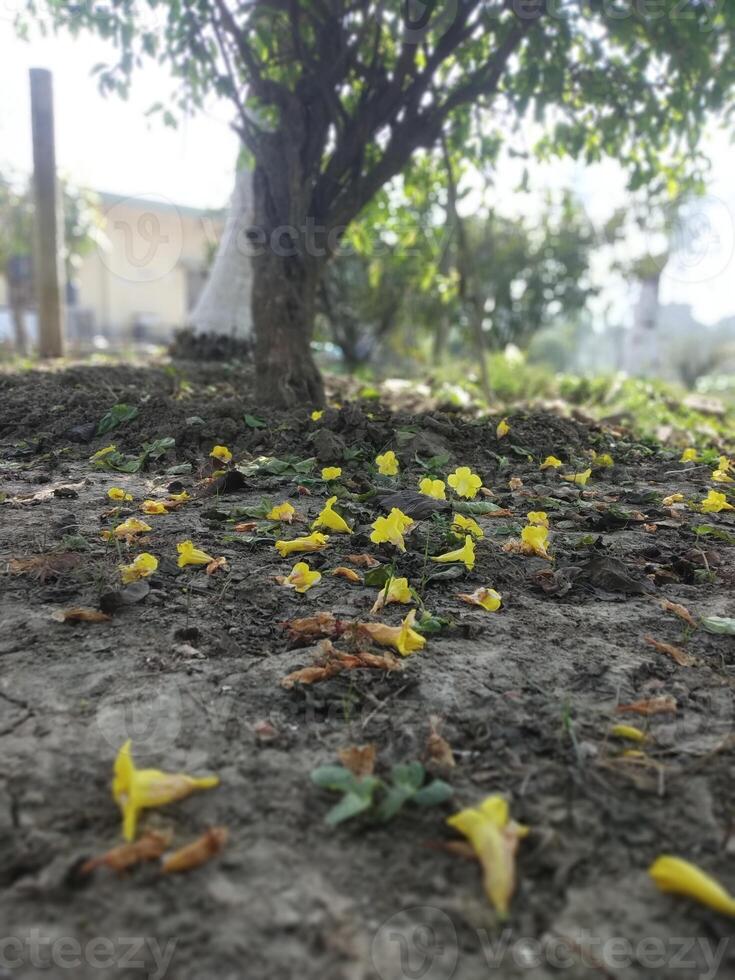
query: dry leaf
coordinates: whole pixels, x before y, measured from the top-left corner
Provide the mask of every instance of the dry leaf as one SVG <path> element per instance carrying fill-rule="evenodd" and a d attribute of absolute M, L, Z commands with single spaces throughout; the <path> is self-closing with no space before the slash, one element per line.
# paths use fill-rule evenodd
<path fill-rule="evenodd" d="M 359 777 L 373 774 L 374 770 L 376 753 L 376 747 L 373 743 L 362 746 L 349 746 L 339 750 L 338 755 L 340 760 L 345 768 L 349 769 L 355 776 Z"/>
<path fill-rule="evenodd" d="M 12 559 L 9 563 L 9 570 L 11 574 L 26 574 L 44 583 L 51 578 L 55 578 L 71 571 L 82 562 L 82 555 L 71 552 L 61 552 L 63 553 L 41 555 L 17 559 Z"/>
<path fill-rule="evenodd" d="M 65 610 L 57 610 L 51 614 L 51 618 L 58 622 L 102 622 L 109 621 L 112 617 L 99 610 L 83 607 L 72 607 Z"/>
<path fill-rule="evenodd" d="M 511 477 L 509 481 L 508 480 L 508 485 L 511 491 L 517 491 L 523 488 L 524 484 L 522 479 L 519 477 Z"/>
<path fill-rule="evenodd" d="M 204 864 L 220 853 L 226 844 L 229 836 L 228 828 L 222 827 L 213 827 L 196 840 L 169 855 L 163 862 L 162 871 L 165 874 L 192 870 Z"/>
<path fill-rule="evenodd" d="M 219 557 L 208 563 L 206 567 L 206 573 L 209 577 L 214 574 L 219 570 L 227 567 L 227 560 L 223 557 Z"/>
<path fill-rule="evenodd" d="M 88 860 L 80 867 L 79 874 L 85 876 L 104 865 L 119 874 L 141 862 L 157 860 L 169 845 L 171 840 L 171 833 L 166 834 L 154 831 L 148 831 L 137 841 L 120 845 L 100 856 Z"/>
<path fill-rule="evenodd" d="M 311 491 L 306 487 L 302 485 L 297 485 L 297 491 L 300 496 L 311 496 Z"/>
<path fill-rule="evenodd" d="M 346 560 L 355 565 L 369 569 L 379 566 L 381 563 L 372 556 L 368 554 L 351 554 L 347 556 Z"/>
<path fill-rule="evenodd" d="M 362 581 L 360 575 L 356 572 L 343 566 L 339 566 L 333 570 L 331 574 L 334 576 L 343 578 L 349 581 L 359 583 Z"/>
<path fill-rule="evenodd" d="M 658 530 L 658 525 L 654 524 L 649 524 L 643 523 L 643 530 L 647 533 L 655 534 Z"/>
<path fill-rule="evenodd" d="M 426 748 L 428 759 L 434 764 L 442 768 L 453 768 L 455 764 L 452 750 L 448 742 L 442 736 L 439 731 L 441 720 L 438 716 L 432 715 L 429 720 L 430 728 L 430 732 L 427 739 Z"/>
<path fill-rule="evenodd" d="M 297 670 L 281 679 L 281 686 L 289 690 L 296 684 L 309 685 L 326 680 L 345 670 L 364 668 L 381 669 L 387 671 L 401 670 L 403 666 L 392 654 L 378 655 L 367 652 L 348 654 L 339 650 L 327 639 L 322 639 L 318 645 L 314 665 Z"/>
<path fill-rule="evenodd" d="M 249 533 L 255 531 L 257 527 L 257 522 L 253 521 L 243 522 L 234 525 L 233 530 L 237 532 Z"/>
<path fill-rule="evenodd" d="M 638 714 L 648 716 L 659 714 L 675 713 L 677 709 L 677 701 L 673 696 L 667 695 L 662 695 L 647 699 L 641 699 L 628 704 L 621 704 L 616 707 L 616 712 L 621 714 L 626 713 Z"/>
<path fill-rule="evenodd" d="M 347 624 L 336 619 L 332 612 L 318 612 L 312 616 L 294 619 L 280 624 L 287 630 L 289 640 L 296 645 L 309 645 L 322 638 L 340 636 Z"/>
<path fill-rule="evenodd" d="M 690 625 L 695 628 L 697 628 L 697 623 L 694 617 L 688 609 L 684 606 L 665 599 L 660 602 L 661 608 L 665 611 L 671 612 Z"/>
<path fill-rule="evenodd" d="M 690 667 L 697 661 L 677 646 L 656 639 L 647 633 L 644 637 L 644 641 L 659 652 L 671 657 L 677 664 L 683 667 Z"/>

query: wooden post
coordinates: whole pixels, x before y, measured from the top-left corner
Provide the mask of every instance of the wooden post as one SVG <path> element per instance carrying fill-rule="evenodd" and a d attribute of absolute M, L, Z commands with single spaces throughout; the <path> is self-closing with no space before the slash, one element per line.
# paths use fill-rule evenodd
<path fill-rule="evenodd" d="M 63 350 L 60 245 L 55 149 L 52 74 L 46 69 L 31 69 L 30 74 L 34 179 L 36 255 L 35 270 L 39 331 L 39 353 L 42 358 L 63 357 Z"/>

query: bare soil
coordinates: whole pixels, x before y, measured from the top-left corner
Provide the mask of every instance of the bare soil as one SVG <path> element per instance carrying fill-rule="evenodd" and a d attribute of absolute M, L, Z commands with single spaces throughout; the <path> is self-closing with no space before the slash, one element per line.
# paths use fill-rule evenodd
<path fill-rule="evenodd" d="M 735 545 L 725 537 L 695 535 L 703 522 L 735 536 L 735 514 L 673 513 L 660 501 L 676 491 L 700 501 L 709 487 L 709 469 L 678 463 L 679 451 L 638 444 L 627 434 L 546 415 L 510 415 L 510 436 L 496 438 L 497 419 L 475 420 L 440 411 L 417 416 L 391 412 L 377 403 L 346 403 L 314 423 L 307 412 L 267 413 L 251 402 L 248 369 L 224 365 L 169 368 L 87 367 L 0 377 L 0 918 L 0 977 L 100 978 L 371 980 L 588 977 L 735 977 L 732 922 L 682 898 L 659 894 L 645 872 L 656 855 L 672 852 L 697 863 L 735 892 L 735 742 L 732 734 L 735 639 L 691 627 L 660 605 L 664 599 L 685 605 L 695 616 L 735 616 Z M 415 489 L 429 459 L 446 456 L 441 473 L 469 464 L 512 517 L 477 517 L 484 530 L 474 569 L 455 579 L 433 578 L 429 557 L 447 549 L 445 513 L 419 520 L 394 568 L 418 589 L 427 609 L 448 623 L 397 671 L 351 670 L 314 686 L 281 687 L 282 677 L 311 663 L 316 647 L 292 646 L 282 622 L 326 610 L 342 620 L 366 619 L 378 591 L 328 574 L 361 551 L 390 562 L 392 550 L 369 542 L 370 524 L 383 511 L 378 494 L 393 488 L 372 470 L 374 455 L 393 447 L 403 464 L 397 487 Z M 142 825 L 169 829 L 181 845 L 215 824 L 229 827 L 230 843 L 219 857 L 191 873 L 164 877 L 153 863 L 119 877 L 104 869 L 82 878 L 80 863 L 120 842 L 121 820 L 109 788 L 114 757 L 128 736 L 138 765 L 221 776 L 221 786 L 146 815 Z M 308 773 L 349 745 L 376 744 L 381 775 L 397 762 L 426 758 L 431 716 L 438 716 L 457 765 L 439 774 L 454 787 L 454 799 L 438 808 L 407 807 L 387 826 L 359 818 L 331 830 L 323 820 L 335 798 L 312 784 Z M 499 923 L 482 891 L 479 867 L 448 852 L 446 816 L 493 793 L 507 795 L 514 818 L 532 828 L 518 854 L 518 886 L 507 923 Z M 310 523 L 329 494 L 318 473 L 328 464 L 342 466 L 341 509 L 354 529 L 308 560 L 324 574 L 320 584 L 301 596 L 274 583 L 294 562 L 278 558 L 271 529 L 233 530 L 261 500 L 290 501 Z M 57 622 L 52 614 L 76 606 L 113 608 L 109 593 L 120 589 L 118 565 L 144 549 L 161 560 L 143 600 L 114 609 L 107 623 Z M 165 436 L 176 445 L 137 474 L 111 473 L 90 464 L 90 455 L 111 442 L 128 455 Z M 212 482 L 209 450 L 223 443 L 245 467 L 259 456 L 316 463 L 297 472 L 233 474 Z M 550 515 L 553 562 L 502 551 L 533 509 Z M 614 467 L 595 469 L 586 489 L 538 467 L 550 452 L 584 469 L 589 449 L 614 456 Z M 176 565 L 176 543 L 187 538 L 229 566 L 213 575 Z M 99 534 L 133 514 L 154 526 L 141 546 L 109 545 Z M 169 514 L 144 518 L 137 508 L 144 498 L 164 499 L 170 486 L 187 489 L 194 499 Z M 623 720 L 648 731 L 643 757 L 630 757 L 609 730 Z M 617 706 L 664 695 L 676 698 L 676 712 L 645 717 L 618 713 Z M 455 598 L 485 584 L 503 594 L 502 611 L 490 615 Z M 112 404 L 138 406 L 139 416 L 100 437 L 96 426 Z M 644 641 L 646 635 L 680 647 L 694 662 L 685 668 Z M 136 498 L 113 516 L 107 489 L 122 486 Z M 18 574 L 11 560 L 46 555 L 37 574 Z M 379 619 L 396 625 L 408 608 L 391 604 Z M 279 533 L 285 538 L 304 532 L 305 522 Z M 266 424 L 250 428 L 246 414 Z"/>

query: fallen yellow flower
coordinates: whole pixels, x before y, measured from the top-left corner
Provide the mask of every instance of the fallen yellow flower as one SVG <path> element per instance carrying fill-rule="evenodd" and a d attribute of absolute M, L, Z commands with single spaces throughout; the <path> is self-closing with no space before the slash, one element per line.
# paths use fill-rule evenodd
<path fill-rule="evenodd" d="M 90 458 L 90 462 L 97 463 L 103 460 L 107 456 L 117 451 L 116 445 L 112 444 L 101 449 L 94 453 Z"/>
<path fill-rule="evenodd" d="M 138 534 L 152 531 L 152 527 L 145 522 L 136 518 L 130 517 L 114 528 L 112 532 L 107 531 L 103 532 L 103 536 L 107 539 L 114 537 L 120 539 L 130 539 Z"/>
<path fill-rule="evenodd" d="M 508 435 L 510 431 L 510 426 L 505 418 L 498 423 L 496 430 L 496 435 L 498 439 L 501 439 Z"/>
<path fill-rule="evenodd" d="M 402 552 L 405 552 L 404 532 L 413 525 L 414 521 L 397 508 L 393 508 L 387 517 L 378 517 L 373 523 L 370 538 L 373 543 L 391 543 Z"/>
<path fill-rule="evenodd" d="M 321 470 L 321 476 L 323 480 L 330 481 L 338 479 L 342 474 L 342 469 L 339 467 L 326 467 Z"/>
<path fill-rule="evenodd" d="M 132 582 L 149 576 L 158 569 L 158 559 L 150 553 L 141 553 L 135 558 L 131 564 L 119 566 L 123 583 L 128 584 Z"/>
<path fill-rule="evenodd" d="M 705 500 L 701 502 L 700 510 L 704 513 L 718 513 L 725 510 L 734 510 L 735 508 L 728 502 L 725 494 L 710 489 Z"/>
<path fill-rule="evenodd" d="M 731 476 L 724 470 L 720 469 L 715 469 L 711 475 L 712 480 L 716 482 L 723 483 L 731 483 L 735 482 Z"/>
<path fill-rule="evenodd" d="M 665 497 L 662 501 L 663 506 L 672 506 L 677 503 L 684 501 L 685 497 L 683 493 L 678 492 Z"/>
<path fill-rule="evenodd" d="M 277 581 L 282 585 L 293 589 L 297 592 L 303 594 L 320 581 L 322 577 L 320 571 L 312 570 L 306 562 L 298 562 L 293 567 L 291 573 L 287 576 L 277 576 Z"/>
<path fill-rule="evenodd" d="M 484 587 L 480 587 L 470 594 L 463 593 L 457 594 L 457 597 L 468 604 L 479 606 L 489 612 L 494 612 L 498 610 L 502 603 L 502 596 L 495 590 Z"/>
<path fill-rule="evenodd" d="M 381 589 L 371 610 L 372 613 L 376 613 L 386 605 L 393 603 L 409 603 L 414 600 L 406 577 L 394 577 L 389 580 L 387 587 Z"/>
<path fill-rule="evenodd" d="M 169 493 L 168 500 L 178 503 L 182 503 L 189 500 L 191 495 L 185 490 L 179 493 Z"/>
<path fill-rule="evenodd" d="M 690 447 L 684 450 L 680 458 L 680 462 L 693 462 L 697 461 L 698 457 L 698 453 L 696 448 Z"/>
<path fill-rule="evenodd" d="M 292 553 L 301 552 L 315 552 L 324 550 L 327 546 L 330 537 L 320 532 L 313 532 L 312 534 L 287 541 L 281 540 L 275 542 L 275 546 L 282 558 L 286 557 Z"/>
<path fill-rule="evenodd" d="M 473 569 L 475 562 L 475 548 L 473 538 L 467 534 L 463 548 L 449 552 L 439 556 L 435 556 L 431 558 L 432 561 L 442 563 L 463 562 L 469 572 Z"/>
<path fill-rule="evenodd" d="M 547 528 L 549 527 L 549 522 L 548 515 L 546 512 L 541 511 L 537 512 L 531 512 L 527 513 L 528 524 L 540 526 Z"/>
<path fill-rule="evenodd" d="M 312 529 L 320 527 L 324 527 L 337 533 L 351 533 L 352 530 L 343 518 L 332 509 L 337 500 L 337 496 L 332 496 L 326 502 L 324 507 L 311 525 Z"/>
<path fill-rule="evenodd" d="M 548 543 L 548 528 L 541 525 L 528 525 L 522 529 L 521 535 L 522 552 L 526 554 L 533 554 L 543 558 L 550 559 L 547 549 Z"/>
<path fill-rule="evenodd" d="M 433 480 L 428 477 L 424 477 L 419 484 L 419 491 L 424 495 L 440 500 L 446 500 L 445 485 L 444 481 L 439 479 Z"/>
<path fill-rule="evenodd" d="M 403 656 L 407 656 L 417 650 L 423 649 L 426 643 L 426 639 L 414 630 L 416 610 L 412 609 L 404 619 L 400 627 L 392 627 L 377 623 L 360 623 L 361 629 L 369 634 L 372 640 L 380 645 L 393 647 Z"/>
<path fill-rule="evenodd" d="M 562 475 L 562 477 L 565 481 L 574 483 L 585 487 L 591 475 L 591 469 L 589 468 L 582 472 L 573 474 Z"/>
<path fill-rule="evenodd" d="M 471 535 L 476 539 L 480 539 L 484 537 L 484 532 L 478 523 L 473 519 L 460 514 L 453 514 L 452 521 L 452 529 L 456 536 L 461 538 L 467 533 Z"/>
<path fill-rule="evenodd" d="M 594 450 L 593 453 L 593 461 L 596 466 L 605 467 L 611 467 L 614 465 L 614 461 L 611 455 L 606 453 L 598 455 Z"/>
<path fill-rule="evenodd" d="M 644 742 L 647 738 L 645 733 L 637 727 L 623 724 L 617 724 L 612 727 L 611 734 L 615 737 L 625 739 L 636 742 Z"/>
<path fill-rule="evenodd" d="M 388 450 L 385 454 L 375 456 L 375 462 L 381 475 L 394 476 L 398 474 L 399 470 L 399 462 L 393 450 Z"/>
<path fill-rule="evenodd" d="M 266 519 L 275 521 L 291 523 L 295 514 L 295 509 L 289 502 L 284 502 L 271 508 L 266 515 Z"/>
<path fill-rule="evenodd" d="M 456 469 L 453 473 L 448 476 L 447 481 L 457 494 L 459 496 L 470 499 L 474 498 L 482 485 L 482 481 L 480 477 L 472 472 L 469 467 L 463 466 Z"/>
<path fill-rule="evenodd" d="M 215 445 L 209 455 L 213 458 L 225 463 L 229 463 L 232 459 L 232 452 L 225 446 L 219 445 Z"/>
<path fill-rule="evenodd" d="M 162 502 L 156 501 L 150 499 L 144 501 L 140 506 L 141 511 L 149 515 L 167 514 L 168 512 L 165 506 Z"/>
<path fill-rule="evenodd" d="M 139 814 L 144 809 L 162 806 L 184 798 L 196 790 L 216 787 L 219 783 L 219 778 L 215 776 L 196 778 L 180 773 L 167 773 L 153 769 L 137 769 L 131 756 L 131 741 L 129 738 L 121 748 L 115 761 L 112 793 L 123 814 L 123 836 L 128 841 L 134 841 Z"/>
<path fill-rule="evenodd" d="M 723 472 L 729 472 L 733 470 L 733 461 L 728 457 L 722 454 L 719 458 L 718 469 Z"/>
<path fill-rule="evenodd" d="M 178 566 L 183 567 L 190 565 L 207 565 L 215 560 L 212 556 L 199 549 L 195 548 L 191 540 L 186 540 L 177 544 L 178 560 Z"/>
<path fill-rule="evenodd" d="M 552 455 L 548 455 L 542 464 L 541 462 L 539 469 L 543 470 L 551 468 L 558 468 L 563 465 L 561 460 L 556 457 Z"/>
<path fill-rule="evenodd" d="M 696 866 L 685 860 L 671 855 L 662 855 L 656 859 L 649 869 L 649 874 L 659 889 L 664 892 L 679 894 L 693 899 L 723 914 L 735 917 L 735 898 L 731 895 L 713 878 Z"/>
<path fill-rule="evenodd" d="M 498 795 L 491 795 L 477 806 L 465 809 L 447 819 L 447 823 L 466 837 L 470 842 L 483 868 L 484 887 L 487 897 L 502 920 L 507 916 L 511 897 L 515 889 L 515 858 L 519 841 L 529 833 L 528 828 L 513 821 L 510 817 L 507 801 Z"/>
<path fill-rule="evenodd" d="M 310 419 L 313 421 L 318 421 L 322 418 L 324 414 L 324 410 L 315 410 L 311 412 Z"/>
<path fill-rule="evenodd" d="M 111 500 L 128 502 L 133 500 L 133 495 L 121 488 L 113 487 L 108 490 L 107 495 Z"/>

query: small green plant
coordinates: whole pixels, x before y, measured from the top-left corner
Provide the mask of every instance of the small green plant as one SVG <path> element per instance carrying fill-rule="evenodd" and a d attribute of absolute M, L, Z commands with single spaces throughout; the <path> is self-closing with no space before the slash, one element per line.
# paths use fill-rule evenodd
<path fill-rule="evenodd" d="M 364 813 L 379 822 L 388 822 L 398 814 L 405 804 L 410 802 L 419 806 L 435 806 L 449 799 L 453 793 L 452 787 L 441 779 L 434 779 L 427 783 L 425 768 L 419 761 L 413 761 L 396 765 L 392 768 L 388 782 L 373 774 L 357 775 L 344 766 L 335 764 L 318 767 L 310 773 L 312 782 L 319 787 L 343 794 L 342 798 L 326 815 L 326 823 L 333 827 L 347 820 Z"/>
<path fill-rule="evenodd" d="M 139 410 L 136 406 L 130 406 L 124 403 L 120 403 L 113 406 L 101 419 L 97 427 L 96 434 L 100 436 L 137 417 Z"/>

